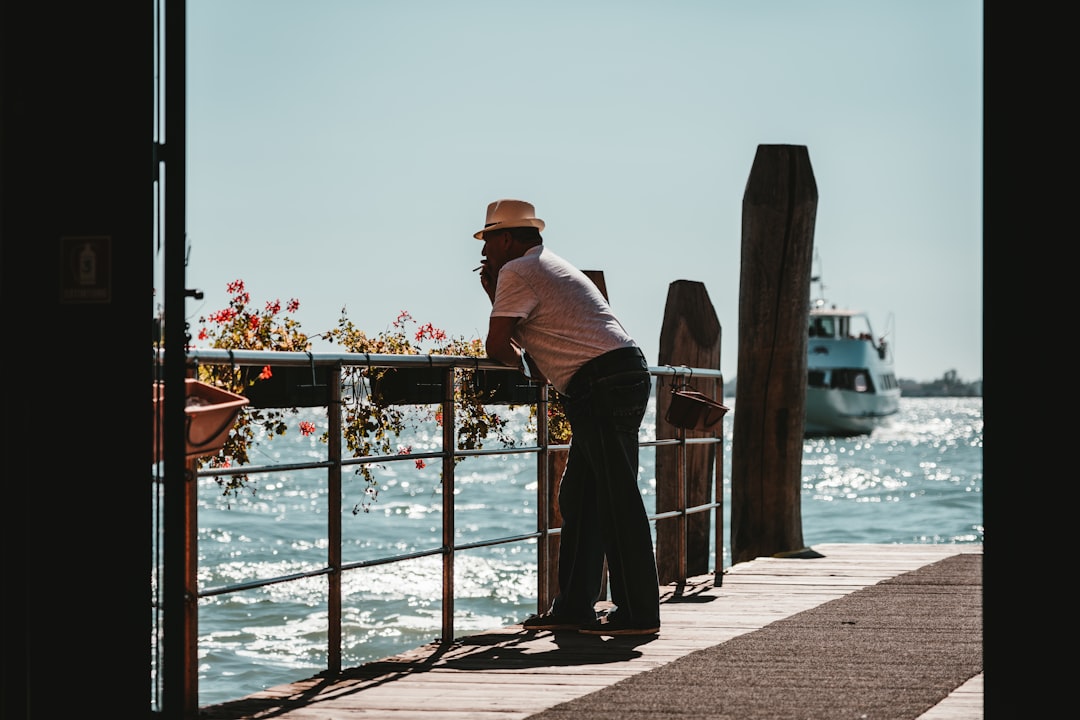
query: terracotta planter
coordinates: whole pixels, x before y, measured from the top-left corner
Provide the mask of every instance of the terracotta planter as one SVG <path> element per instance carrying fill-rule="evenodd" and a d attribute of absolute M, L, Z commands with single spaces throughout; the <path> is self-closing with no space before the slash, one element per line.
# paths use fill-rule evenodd
<path fill-rule="evenodd" d="M 186 458 L 191 459 L 214 454 L 221 450 L 235 422 L 240 409 L 250 403 L 247 398 L 188 377 L 185 381 L 186 396 L 185 419 Z M 162 460 L 162 443 L 159 436 L 163 427 L 164 387 L 163 382 L 154 382 L 153 417 L 155 423 L 154 444 L 154 462 Z"/>

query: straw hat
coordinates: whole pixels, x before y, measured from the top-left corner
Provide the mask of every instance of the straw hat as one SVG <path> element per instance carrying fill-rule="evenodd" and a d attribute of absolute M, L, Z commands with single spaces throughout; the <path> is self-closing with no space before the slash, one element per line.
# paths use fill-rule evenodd
<path fill-rule="evenodd" d="M 545 228 L 545 222 L 535 216 L 535 209 L 532 204 L 524 201 L 511 199 L 502 199 L 488 204 L 484 229 L 475 233 L 474 238 L 482 240 L 484 233 L 507 228 L 528 227 L 534 227 L 541 231 Z"/>

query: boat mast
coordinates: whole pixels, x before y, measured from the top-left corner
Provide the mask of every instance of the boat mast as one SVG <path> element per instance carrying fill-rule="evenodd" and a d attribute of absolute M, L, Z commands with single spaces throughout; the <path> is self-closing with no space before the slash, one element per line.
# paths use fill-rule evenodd
<path fill-rule="evenodd" d="M 821 262 L 818 250 L 814 250 L 813 264 L 817 269 L 816 274 L 812 274 L 811 279 L 811 284 L 818 283 L 818 298 L 812 300 L 812 308 L 822 308 L 826 306 L 825 290 L 825 286 L 822 279 Z"/>

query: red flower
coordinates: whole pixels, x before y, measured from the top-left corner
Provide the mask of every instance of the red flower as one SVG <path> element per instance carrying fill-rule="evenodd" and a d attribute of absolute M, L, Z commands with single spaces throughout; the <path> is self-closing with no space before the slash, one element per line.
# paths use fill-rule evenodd
<path fill-rule="evenodd" d="M 263 380 L 269 379 L 272 375 L 271 367 L 267 364 L 262 370 L 258 377 Z"/>
<path fill-rule="evenodd" d="M 227 292 L 231 294 L 240 293 L 244 291 L 244 281 L 238 279 L 227 284 Z"/>
<path fill-rule="evenodd" d="M 265 305 L 266 311 L 273 315 L 277 314 L 281 309 L 281 305 L 280 300 L 276 299 L 273 301 L 266 301 Z"/>
<path fill-rule="evenodd" d="M 299 424 L 299 429 L 303 436 L 308 436 L 315 432 L 316 427 L 312 422 L 308 421 L 301 421 Z"/>
<path fill-rule="evenodd" d="M 416 459 L 415 461 L 415 465 L 417 469 L 423 469 L 427 466 L 423 459 Z"/>
<path fill-rule="evenodd" d="M 219 324 L 227 324 L 238 315 L 236 310 L 230 307 L 231 308 L 226 308 L 211 314 L 209 319 L 212 321 Z"/>
<path fill-rule="evenodd" d="M 204 341 L 208 339 L 208 333 L 205 327 L 200 330 L 198 335 L 198 339 Z"/>
<path fill-rule="evenodd" d="M 299 307 L 299 300 L 295 298 L 290 299 L 287 305 L 287 312 L 292 313 L 297 311 Z"/>

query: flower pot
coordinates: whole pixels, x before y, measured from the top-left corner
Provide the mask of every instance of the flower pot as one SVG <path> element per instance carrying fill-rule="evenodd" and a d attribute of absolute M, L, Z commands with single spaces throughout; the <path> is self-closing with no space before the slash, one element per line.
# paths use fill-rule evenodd
<path fill-rule="evenodd" d="M 531 405 L 536 404 L 539 400 L 539 385 L 530 382 L 519 373 L 515 372 L 494 370 L 474 370 L 473 382 L 480 402 L 486 404 Z"/>
<path fill-rule="evenodd" d="M 418 368 L 389 368 L 377 375 L 372 382 L 372 400 L 379 405 L 427 404 L 441 403 L 444 398 L 444 385 L 446 369 L 432 367 L 422 367 Z"/>
<path fill-rule="evenodd" d="M 185 429 L 186 457 L 190 459 L 215 454 L 222 449 L 235 422 L 240 409 L 250 403 L 247 398 L 188 377 L 185 381 L 186 400 L 185 405 Z M 164 386 L 162 382 L 154 382 L 153 409 L 155 426 L 154 441 L 154 462 L 162 460 L 162 443 L 159 437 L 163 429 Z"/>
<path fill-rule="evenodd" d="M 277 367 L 271 366 L 271 374 L 269 378 L 256 380 L 252 386 L 246 389 L 245 395 L 250 401 L 252 408 L 289 408 L 326 406 L 329 402 L 329 367 L 323 366 L 313 368 L 292 366 Z"/>

